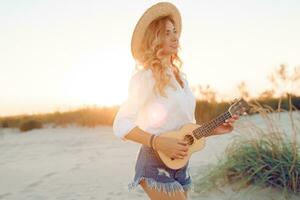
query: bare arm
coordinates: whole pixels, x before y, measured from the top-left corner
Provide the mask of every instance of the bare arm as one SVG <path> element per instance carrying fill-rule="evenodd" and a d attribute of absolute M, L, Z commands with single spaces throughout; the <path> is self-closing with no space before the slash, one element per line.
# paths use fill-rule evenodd
<path fill-rule="evenodd" d="M 150 142 L 150 138 L 152 134 L 149 133 L 144 131 L 137 126 L 131 130 L 125 137 L 126 139 L 139 143 L 143 144 L 149 147 L 150 147 L 149 140 Z"/>
<path fill-rule="evenodd" d="M 182 158 L 187 155 L 188 147 L 186 142 L 175 138 L 170 138 L 166 137 L 156 136 L 157 138 L 155 141 L 155 145 L 156 149 L 154 150 L 160 150 L 170 157 L 178 158 Z M 149 133 L 144 131 L 138 127 L 137 126 L 131 130 L 125 137 L 125 138 L 145 145 L 149 147 L 150 147 L 150 141 L 149 143 L 152 134 Z"/>

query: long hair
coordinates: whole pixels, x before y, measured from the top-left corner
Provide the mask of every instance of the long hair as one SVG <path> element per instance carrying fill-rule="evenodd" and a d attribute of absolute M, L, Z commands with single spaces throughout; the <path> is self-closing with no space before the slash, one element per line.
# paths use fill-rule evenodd
<path fill-rule="evenodd" d="M 168 56 L 161 54 L 163 50 L 163 43 L 165 38 L 166 24 L 168 20 L 174 24 L 174 20 L 169 16 L 164 16 L 166 17 L 161 17 L 155 20 L 149 25 L 143 38 L 140 51 L 141 51 L 141 55 L 139 59 L 137 59 L 138 64 L 137 67 L 141 66 L 145 69 L 151 68 L 153 76 L 155 80 L 154 91 L 155 93 L 159 93 L 162 96 L 166 97 L 165 88 L 169 83 L 176 91 L 176 87 L 174 84 L 170 84 L 171 79 L 170 75 L 166 73 L 167 67 L 172 67 L 175 76 L 180 85 L 183 87 L 183 82 L 180 77 L 180 70 L 182 67 L 182 62 L 177 53 L 172 55 L 171 56 L 170 61 L 172 66 L 168 66 Z"/>

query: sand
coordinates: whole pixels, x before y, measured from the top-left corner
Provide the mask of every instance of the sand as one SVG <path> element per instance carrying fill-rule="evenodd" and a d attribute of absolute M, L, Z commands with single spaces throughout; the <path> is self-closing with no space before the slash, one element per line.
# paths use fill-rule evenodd
<path fill-rule="evenodd" d="M 98 126 L 94 128 L 89 128 L 79 127 L 71 125 L 63 128 L 48 125 L 47 127 L 30 131 L 25 133 L 20 133 L 18 129 L 0 129 L 0 199 L 7 200 L 53 200 L 74 200 L 78 199 L 83 200 L 114 200 L 129 199 L 136 200 L 149 199 L 139 186 L 135 191 L 127 191 L 127 184 L 133 179 L 135 162 L 140 144 L 129 141 L 125 142 L 115 137 L 112 132 L 112 128 L 108 126 Z M 212 136 L 207 139 L 206 147 L 203 150 L 192 155 L 190 162 L 190 168 L 192 179 L 197 177 L 204 173 L 208 166 L 215 164 L 235 135 L 242 134 L 235 130 L 230 134 L 219 136 Z M 270 189 L 264 189 L 249 193 L 245 191 L 235 192 L 229 187 L 224 187 L 222 192 L 214 191 L 205 195 L 192 192 L 189 195 L 189 199 L 262 199 L 282 199 L 278 191 Z M 258 124 L 262 124 L 262 120 L 258 116 L 242 117 L 236 124 L 237 128 L 246 120 L 250 120 Z M 280 121 L 289 131 L 288 124 L 289 121 L 287 113 L 280 117 Z M 291 199 L 298 199 L 295 196 Z"/>

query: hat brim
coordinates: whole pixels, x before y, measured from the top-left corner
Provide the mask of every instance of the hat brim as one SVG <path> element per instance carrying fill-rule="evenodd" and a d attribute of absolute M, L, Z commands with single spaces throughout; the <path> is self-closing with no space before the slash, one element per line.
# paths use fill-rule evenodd
<path fill-rule="evenodd" d="M 134 59 L 138 59 L 140 56 L 140 46 L 144 36 L 147 28 L 153 20 L 154 20 L 160 17 L 167 16 L 171 16 L 174 21 L 174 25 L 176 29 L 179 36 L 180 36 L 181 32 L 181 25 L 182 27 L 181 16 L 179 10 L 172 4 L 168 2 L 161 2 L 152 6 L 148 9 L 146 10 L 137 23 L 133 32 L 131 42 L 131 51 L 134 58 Z"/>

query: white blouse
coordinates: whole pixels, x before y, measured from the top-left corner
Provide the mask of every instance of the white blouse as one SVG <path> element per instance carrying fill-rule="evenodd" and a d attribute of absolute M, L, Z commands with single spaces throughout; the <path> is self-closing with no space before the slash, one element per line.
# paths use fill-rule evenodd
<path fill-rule="evenodd" d="M 124 141 L 126 140 L 125 136 L 136 126 L 148 133 L 158 135 L 164 132 L 176 130 L 186 123 L 196 123 L 194 112 L 195 112 L 196 100 L 195 96 L 193 94 L 185 77 L 183 77 L 183 72 L 180 73 L 180 77 L 184 82 L 184 88 L 182 88 L 176 79 L 170 67 L 166 72 L 171 75 L 171 81 L 176 86 L 176 90 L 168 84 L 165 89 L 168 98 L 154 94 L 153 89 L 155 82 L 150 69 L 144 69 L 136 71 L 132 76 L 129 83 L 128 96 L 127 100 L 121 105 L 115 117 L 113 124 L 113 131 L 116 136 Z"/>

